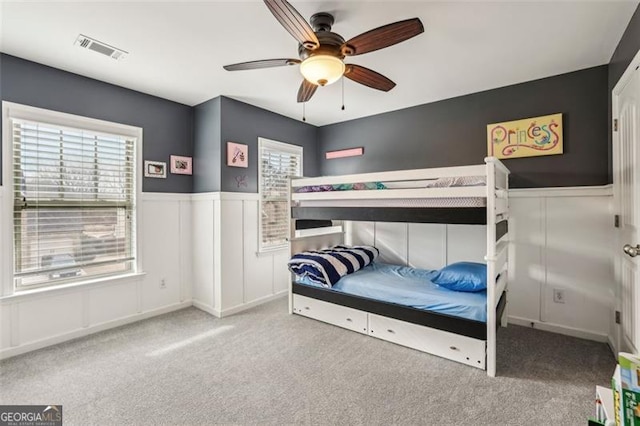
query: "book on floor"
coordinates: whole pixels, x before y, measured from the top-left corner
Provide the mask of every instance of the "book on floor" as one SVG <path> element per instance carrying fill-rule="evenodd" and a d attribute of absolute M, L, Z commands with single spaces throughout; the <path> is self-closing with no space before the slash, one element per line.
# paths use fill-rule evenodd
<path fill-rule="evenodd" d="M 612 388 L 614 392 L 614 405 L 616 420 L 616 425 L 625 426 L 640 426 L 640 357 L 632 354 L 621 352 L 618 357 L 619 364 L 616 368 L 612 381 Z"/>

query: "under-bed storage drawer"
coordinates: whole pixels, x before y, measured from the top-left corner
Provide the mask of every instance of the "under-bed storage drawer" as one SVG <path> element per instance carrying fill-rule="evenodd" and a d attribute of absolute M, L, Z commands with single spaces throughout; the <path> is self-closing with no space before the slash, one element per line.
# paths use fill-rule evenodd
<path fill-rule="evenodd" d="M 367 334 L 367 313 L 350 308 L 295 294 L 293 296 L 293 312 L 305 316 L 358 332 L 363 334 Z"/>
<path fill-rule="evenodd" d="M 455 334 L 373 314 L 369 314 L 369 335 L 398 344 L 443 357 L 485 370 L 485 360 L 486 341 Z"/>

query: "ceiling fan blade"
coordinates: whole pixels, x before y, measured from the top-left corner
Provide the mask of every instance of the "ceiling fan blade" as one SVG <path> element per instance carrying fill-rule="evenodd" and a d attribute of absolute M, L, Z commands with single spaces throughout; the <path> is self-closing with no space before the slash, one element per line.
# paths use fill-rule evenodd
<path fill-rule="evenodd" d="M 394 88 L 397 84 L 386 77 L 368 68 L 352 64 L 347 64 L 345 70 L 344 77 L 351 79 L 351 80 L 369 87 L 375 89 L 387 92 Z"/>
<path fill-rule="evenodd" d="M 228 71 L 248 70 L 255 69 L 267 68 L 299 64 L 301 61 L 297 59 L 268 59 L 266 60 L 260 60 L 240 63 L 228 65 L 223 66 L 224 69 Z"/>
<path fill-rule="evenodd" d="M 359 35 L 345 42 L 342 48 L 343 54 L 350 56 L 363 54 L 394 45 L 411 38 L 424 32 L 424 26 L 418 17 L 406 20 L 400 21 L 379 27 Z"/>
<path fill-rule="evenodd" d="M 285 0 L 264 0 L 265 4 L 280 23 L 297 41 L 308 49 L 313 50 L 317 48 L 320 44 L 318 39 L 310 25 L 294 7 Z"/>
<path fill-rule="evenodd" d="M 297 103 L 301 103 L 309 101 L 316 91 L 318 86 L 313 84 L 309 82 L 305 79 L 303 79 L 297 95 Z"/>

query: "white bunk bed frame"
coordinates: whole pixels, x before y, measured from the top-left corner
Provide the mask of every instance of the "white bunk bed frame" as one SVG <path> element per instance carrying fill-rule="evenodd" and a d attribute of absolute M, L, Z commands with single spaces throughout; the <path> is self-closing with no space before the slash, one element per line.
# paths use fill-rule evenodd
<path fill-rule="evenodd" d="M 380 200 L 417 199 L 452 198 L 463 197 L 486 198 L 486 213 L 487 243 L 485 260 L 487 264 L 487 306 L 486 339 L 479 339 L 401 320 L 380 315 L 371 311 L 355 309 L 339 302 L 334 303 L 299 294 L 293 288 L 298 285 L 291 283 L 289 294 L 289 312 L 309 317 L 336 325 L 486 370 L 488 375 L 494 377 L 496 373 L 496 339 L 498 320 L 502 326 L 507 326 L 508 252 L 508 231 L 506 227 L 509 212 L 508 193 L 509 170 L 495 157 L 487 157 L 482 165 L 409 170 L 308 178 L 293 178 L 290 183 L 291 223 L 291 253 L 328 247 L 344 242 L 344 228 L 335 226 L 316 230 L 295 231 L 295 222 L 298 215 L 293 213 L 297 207 L 304 207 L 304 200 L 325 201 L 329 207 L 335 200 Z M 414 181 L 431 179 L 470 176 L 485 176 L 486 185 L 439 188 L 422 188 L 295 193 L 295 189 L 305 186 L 344 184 L 375 181 L 386 182 Z M 429 207 L 407 207 L 409 216 L 414 212 L 428 215 Z M 436 223 L 483 223 L 479 222 L 445 222 L 441 213 Z M 384 217 L 376 219 L 376 207 L 368 209 L 376 221 L 385 221 Z M 452 215 L 465 207 L 450 207 L 443 211 L 451 210 Z M 429 218 L 425 215 L 418 222 L 429 223 Z M 499 303 L 502 310 L 502 317 L 497 319 Z M 315 207 L 304 208 L 313 215 Z M 397 221 L 411 222 L 405 218 Z M 503 227 L 497 232 L 499 223 Z M 345 219 L 337 216 L 336 220 Z"/>

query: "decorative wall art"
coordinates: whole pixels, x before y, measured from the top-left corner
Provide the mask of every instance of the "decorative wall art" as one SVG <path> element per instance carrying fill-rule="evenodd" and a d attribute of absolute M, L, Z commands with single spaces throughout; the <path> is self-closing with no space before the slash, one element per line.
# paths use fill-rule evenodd
<path fill-rule="evenodd" d="M 364 147 L 360 147 L 356 148 L 352 148 L 340 150 L 332 151 L 328 151 L 324 154 L 326 159 L 332 159 L 343 158 L 348 157 L 359 156 L 363 155 L 364 151 Z"/>
<path fill-rule="evenodd" d="M 187 157 L 181 156 L 171 155 L 170 160 L 170 170 L 172 174 L 177 174 L 192 175 L 192 157 Z"/>
<path fill-rule="evenodd" d="M 555 114 L 487 125 L 487 133 L 488 155 L 503 159 L 563 154 L 563 136 L 562 113 Z"/>
<path fill-rule="evenodd" d="M 245 189 L 248 185 L 247 180 L 247 175 L 240 175 L 235 177 L 237 188 L 245 187 Z"/>
<path fill-rule="evenodd" d="M 166 162 L 148 161 L 144 161 L 144 176 L 151 178 L 166 178 Z"/>
<path fill-rule="evenodd" d="M 232 142 L 227 142 L 227 166 L 237 167 L 241 167 L 248 168 L 248 145 L 240 144 Z"/>

